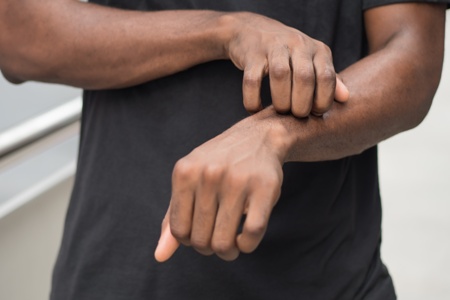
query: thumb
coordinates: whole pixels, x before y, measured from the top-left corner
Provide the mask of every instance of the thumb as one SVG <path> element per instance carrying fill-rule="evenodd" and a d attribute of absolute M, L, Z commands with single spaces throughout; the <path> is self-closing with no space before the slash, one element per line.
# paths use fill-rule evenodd
<path fill-rule="evenodd" d="M 171 258 L 174 253 L 178 248 L 180 244 L 172 235 L 170 229 L 169 218 L 169 214 L 167 213 L 163 221 L 161 231 L 161 235 L 157 246 L 154 254 L 155 258 L 158 262 L 164 262 Z"/>
<path fill-rule="evenodd" d="M 335 97 L 336 101 L 340 102 L 344 102 L 348 101 L 349 97 L 349 91 L 348 89 L 343 82 L 339 77 L 336 77 L 336 84 Z"/>

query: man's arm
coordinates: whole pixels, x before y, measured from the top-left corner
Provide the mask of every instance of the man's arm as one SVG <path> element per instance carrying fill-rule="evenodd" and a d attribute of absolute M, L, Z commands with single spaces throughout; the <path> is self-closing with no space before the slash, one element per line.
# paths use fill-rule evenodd
<path fill-rule="evenodd" d="M 72 0 L 0 0 L 0 67 L 6 78 L 15 83 L 31 80 L 65 84 L 90 89 L 118 88 L 131 86 L 182 71 L 198 64 L 221 59 L 231 59 L 238 68 L 244 71 L 244 81 L 243 85 L 244 105 L 250 112 L 261 110 L 259 92 L 262 77 L 270 75 L 274 107 L 280 112 L 291 112 L 300 117 L 307 116 L 311 111 L 316 114 L 322 114 L 330 108 L 335 98 L 344 102 L 348 97 L 348 92 L 343 84 L 336 78 L 329 49 L 322 42 L 303 38 L 304 34 L 274 20 L 253 13 L 229 13 L 190 10 L 145 12 L 121 10 Z M 300 89 L 311 91 L 302 95 L 290 92 Z"/>
<path fill-rule="evenodd" d="M 413 128 L 420 124 L 427 114 L 440 81 L 443 61 L 445 28 L 445 6 L 430 4 L 398 4 L 372 9 L 365 13 L 365 21 L 370 50 L 369 56 L 346 69 L 340 74 L 351 91 L 351 101 L 345 105 L 336 105 L 323 120 L 314 118 L 301 121 L 277 118 L 278 122 L 291 132 L 290 137 L 294 137 L 286 161 L 315 161 L 335 159 L 359 153 L 396 134 Z"/>
<path fill-rule="evenodd" d="M 443 57 L 445 9 L 442 5 L 422 4 L 398 4 L 371 9 L 365 13 L 366 26 L 370 49 L 370 55 L 340 73 L 350 91 L 349 103 L 336 105 L 321 118 L 311 116 L 305 119 L 297 119 L 291 116 L 277 114 L 274 109 L 270 107 L 238 123 L 222 134 L 202 145 L 177 163 L 174 169 L 171 203 L 162 225 L 162 235 L 155 254 L 157 260 L 164 261 L 172 255 L 180 243 L 192 246 L 202 254 L 215 254 L 226 260 L 233 260 L 242 252 L 248 253 L 255 249 L 264 235 L 272 209 L 278 199 L 282 181 L 282 164 L 287 161 L 316 161 L 336 159 L 359 153 L 389 137 L 418 125 L 428 112 L 440 79 Z M 236 233 L 243 212 L 247 214 L 242 233 Z"/>
<path fill-rule="evenodd" d="M 32 80 L 65 84 L 90 89 L 116 88 L 131 86 L 174 73 L 204 62 L 226 58 L 223 46 L 226 36 L 226 28 L 219 22 L 221 13 L 209 11 L 179 11 L 145 12 L 121 10 L 73 0 L 26 0 L 22 1 L 10 0 L 0 0 L 0 67 L 7 78 L 16 82 Z"/>

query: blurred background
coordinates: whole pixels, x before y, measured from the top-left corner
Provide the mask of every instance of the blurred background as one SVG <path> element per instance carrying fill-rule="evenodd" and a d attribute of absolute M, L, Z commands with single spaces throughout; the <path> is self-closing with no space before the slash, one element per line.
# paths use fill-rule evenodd
<path fill-rule="evenodd" d="M 379 149 L 379 162 L 380 180 L 383 209 L 383 237 L 382 256 L 392 275 L 400 300 L 419 300 L 428 299 L 439 300 L 450 299 L 450 11 L 447 11 L 446 42 L 445 62 L 441 82 L 430 112 L 423 123 L 413 130 L 398 135 L 380 144 Z"/>
<path fill-rule="evenodd" d="M 49 292 L 51 273 L 61 238 L 63 222 L 71 189 L 75 169 L 79 126 L 78 120 L 81 108 L 80 90 L 61 86 L 33 83 L 13 86 L 0 77 L 0 299 L 11 300 L 47 300 Z M 432 108 L 425 121 L 417 128 L 382 143 L 379 148 L 381 192 L 384 210 L 383 219 L 383 258 L 393 277 L 399 299 L 418 300 L 428 299 L 439 300 L 450 300 L 450 93 L 450 21 L 447 21 L 446 58 L 442 80 Z"/>

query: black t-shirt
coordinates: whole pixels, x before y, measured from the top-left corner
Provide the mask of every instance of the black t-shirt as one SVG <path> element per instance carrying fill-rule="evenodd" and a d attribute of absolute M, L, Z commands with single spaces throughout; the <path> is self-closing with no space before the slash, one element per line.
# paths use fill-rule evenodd
<path fill-rule="evenodd" d="M 387 300 L 396 298 L 391 278 L 380 259 L 381 213 L 377 168 L 377 151 L 374 147 L 361 154 L 339 160 L 314 163 L 287 163 L 284 167 L 284 179 L 281 197 L 273 212 L 266 235 L 258 249 L 252 254 L 242 254 L 235 262 L 224 262 L 214 256 L 204 257 L 189 248 L 181 247 L 170 261 L 157 264 L 152 256 L 160 234 L 160 225 L 169 203 L 171 190 L 171 173 L 175 162 L 196 147 L 247 116 L 242 103 L 242 73 L 230 61 L 216 61 L 197 66 L 174 75 L 133 87 L 119 90 L 85 91 L 79 161 L 75 185 L 67 216 L 62 244 L 54 272 L 51 300 L 243 299 L 342 299 Z M 99 4 L 139 10 L 188 9 L 208 9 L 226 11 L 252 11 L 278 20 L 324 42 L 332 48 L 336 70 L 341 70 L 357 61 L 366 54 L 367 46 L 364 29 L 363 11 L 374 6 L 405 1 L 387 0 L 235 0 L 96 0 Z M 262 99 L 270 104 L 269 85 L 264 81 Z"/>

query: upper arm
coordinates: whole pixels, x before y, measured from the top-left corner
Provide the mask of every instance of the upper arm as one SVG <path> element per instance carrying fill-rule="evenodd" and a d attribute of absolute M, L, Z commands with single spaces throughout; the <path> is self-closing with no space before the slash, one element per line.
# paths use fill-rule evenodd
<path fill-rule="evenodd" d="M 433 54 L 439 57 L 443 57 L 445 22 L 445 5 L 441 4 L 417 3 L 401 3 L 382 6 L 367 10 L 364 16 L 365 20 L 366 32 L 368 40 L 370 54 L 393 45 L 402 49 L 419 52 L 429 55 Z"/>
<path fill-rule="evenodd" d="M 416 3 L 402 3 L 382 6 L 367 10 L 364 15 L 365 19 L 366 32 L 369 46 L 369 52 L 373 54 L 380 51 L 391 51 L 396 52 L 402 57 L 402 61 L 407 61 L 407 64 L 403 63 L 403 68 L 409 68 L 410 71 L 415 73 L 410 76 L 420 76 L 421 80 L 428 81 L 430 89 L 430 94 L 434 94 L 439 82 L 442 68 L 444 51 L 445 23 L 445 12 L 446 6 L 442 4 Z"/>

